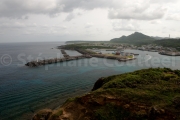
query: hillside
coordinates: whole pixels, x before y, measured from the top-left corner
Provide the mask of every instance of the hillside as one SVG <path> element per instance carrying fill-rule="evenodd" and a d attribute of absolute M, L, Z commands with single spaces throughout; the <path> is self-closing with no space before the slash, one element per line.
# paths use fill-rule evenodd
<path fill-rule="evenodd" d="M 166 47 L 172 47 L 177 49 L 180 50 L 180 39 L 166 39 L 162 40 L 158 41 L 160 40 L 156 41 L 155 41 L 152 43 Z"/>
<path fill-rule="evenodd" d="M 155 41 L 155 39 L 151 37 L 138 32 L 136 32 L 128 36 L 123 36 L 119 38 L 115 38 L 110 41 L 112 42 L 116 42 L 125 43 L 129 43 L 138 45 L 151 43 L 154 39 Z"/>
<path fill-rule="evenodd" d="M 95 84 L 93 90 L 89 93 L 83 96 L 69 99 L 59 108 L 53 111 L 48 109 L 39 111 L 33 118 L 33 120 L 39 120 L 43 118 L 46 120 L 173 120 L 180 119 L 180 74 L 180 70 L 172 70 L 167 68 L 161 69 L 163 68 L 155 68 L 157 69 L 149 68 L 151 69 L 146 69 L 124 74 L 111 76 L 104 78 L 100 78 Z"/>

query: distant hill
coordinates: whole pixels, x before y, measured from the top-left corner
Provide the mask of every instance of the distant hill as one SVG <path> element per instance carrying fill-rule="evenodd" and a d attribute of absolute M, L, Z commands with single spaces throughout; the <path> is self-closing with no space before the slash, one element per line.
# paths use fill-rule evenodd
<path fill-rule="evenodd" d="M 165 38 L 161 37 L 155 36 L 156 37 L 152 36 L 150 36 L 156 40 L 161 40 Z"/>
<path fill-rule="evenodd" d="M 148 44 L 152 42 L 154 39 L 155 41 L 155 39 L 151 37 L 138 32 L 136 32 L 128 36 L 123 36 L 119 38 L 115 38 L 110 41 L 113 42 L 119 42 L 124 43 L 139 44 Z"/>
<path fill-rule="evenodd" d="M 169 39 L 169 37 L 162 37 L 154 36 L 156 37 L 152 36 L 151 37 L 157 40 Z"/>
<path fill-rule="evenodd" d="M 166 47 L 172 47 L 177 49 L 180 50 L 180 39 L 165 39 L 161 40 L 157 40 L 152 43 L 159 45 Z"/>

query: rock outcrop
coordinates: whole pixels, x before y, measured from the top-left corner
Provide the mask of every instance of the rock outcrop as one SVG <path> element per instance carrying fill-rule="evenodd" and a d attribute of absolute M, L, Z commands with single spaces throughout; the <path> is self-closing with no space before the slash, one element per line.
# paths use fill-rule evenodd
<path fill-rule="evenodd" d="M 160 68 L 154 69 L 150 69 L 137 71 L 132 73 L 128 73 L 120 75 L 116 75 L 105 78 L 100 78 L 95 84 L 91 92 L 80 97 L 72 98 L 68 99 L 61 107 L 55 110 L 43 110 L 34 115 L 33 120 L 120 120 L 176 120 L 180 119 L 180 111 L 179 107 L 180 99 L 180 88 L 178 83 L 180 82 L 180 71 L 178 70 L 173 71 L 167 68 L 162 69 Z"/>

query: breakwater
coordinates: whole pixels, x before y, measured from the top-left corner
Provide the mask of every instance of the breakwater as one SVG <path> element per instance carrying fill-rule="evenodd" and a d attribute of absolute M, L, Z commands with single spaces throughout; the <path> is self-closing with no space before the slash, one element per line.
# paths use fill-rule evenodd
<path fill-rule="evenodd" d="M 90 51 L 88 51 L 77 49 L 76 51 L 82 54 L 83 55 L 77 56 L 70 56 L 66 53 L 64 49 L 61 49 L 61 53 L 63 54 L 64 58 L 60 58 L 48 59 L 44 60 L 32 61 L 25 64 L 26 66 L 33 67 L 43 66 L 44 65 L 56 63 L 69 61 L 81 59 L 88 58 L 96 57 L 99 58 L 111 59 L 118 60 L 120 62 L 124 62 L 132 60 L 134 60 L 137 58 L 129 58 L 121 56 L 111 56 L 103 54 L 91 54 Z"/>
<path fill-rule="evenodd" d="M 86 53 L 81 50 L 76 50 L 82 54 L 83 55 L 77 56 L 69 56 L 64 49 L 61 49 L 61 53 L 63 54 L 64 58 L 58 58 L 50 59 L 42 60 L 32 61 L 25 64 L 27 66 L 32 67 L 36 67 L 45 65 L 50 64 L 63 62 L 75 60 L 87 58 L 91 58 L 92 56 Z"/>
<path fill-rule="evenodd" d="M 120 56 L 111 56 L 100 54 L 93 54 L 90 56 L 100 58 L 113 59 L 117 60 L 121 62 L 127 62 L 125 61 L 135 60 L 137 58 L 128 58 Z"/>
<path fill-rule="evenodd" d="M 69 61 L 81 59 L 87 58 L 91 58 L 93 56 L 87 55 L 83 55 L 79 56 L 75 56 L 71 57 L 59 58 L 49 59 L 45 60 L 33 61 L 27 63 L 24 65 L 31 67 L 36 67 L 45 65 L 50 64 L 56 63 Z"/>
<path fill-rule="evenodd" d="M 61 52 L 65 58 L 71 57 L 64 51 L 66 50 L 62 49 Z"/>
<path fill-rule="evenodd" d="M 159 54 L 169 56 L 180 56 L 180 52 L 159 52 Z"/>

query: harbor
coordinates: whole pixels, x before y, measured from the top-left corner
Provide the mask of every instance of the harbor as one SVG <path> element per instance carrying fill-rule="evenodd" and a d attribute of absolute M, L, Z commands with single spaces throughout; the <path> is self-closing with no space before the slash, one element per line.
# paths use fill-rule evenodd
<path fill-rule="evenodd" d="M 60 58 L 48 59 L 33 61 L 29 62 L 24 65 L 31 67 L 36 67 L 45 65 L 50 64 L 58 63 L 70 61 L 81 59 L 90 58 L 92 58 L 92 56 L 87 54 L 83 54 L 78 56 L 69 56 L 64 49 L 62 49 L 60 50 L 64 57 L 65 58 Z"/>
<path fill-rule="evenodd" d="M 25 64 L 26 66 L 30 67 L 34 67 L 43 66 L 48 64 L 52 64 L 64 62 L 76 60 L 81 59 L 90 58 L 94 57 L 99 58 L 111 59 L 118 60 L 120 62 L 125 62 L 137 59 L 133 56 L 140 54 L 128 53 L 126 53 L 118 51 L 114 52 L 116 53 L 111 53 L 103 54 L 100 52 L 95 52 L 91 50 L 83 49 L 72 49 L 74 50 L 82 54 L 83 55 L 74 56 L 70 56 L 66 53 L 66 49 L 58 48 L 61 52 L 63 56 L 63 58 L 58 58 L 39 60 L 38 59 L 35 61 L 31 61 Z"/>
<path fill-rule="evenodd" d="M 32 61 L 25 64 L 27 66 L 32 67 L 36 67 L 45 65 L 50 64 L 58 63 L 70 61 L 82 59 L 95 57 L 98 58 L 112 59 L 117 60 L 121 62 L 125 62 L 128 61 L 137 59 L 135 58 L 126 58 L 115 56 L 110 56 L 99 54 L 90 54 L 92 55 L 87 55 L 75 56 L 60 58 L 56 58 L 52 59 L 42 60 Z"/>

